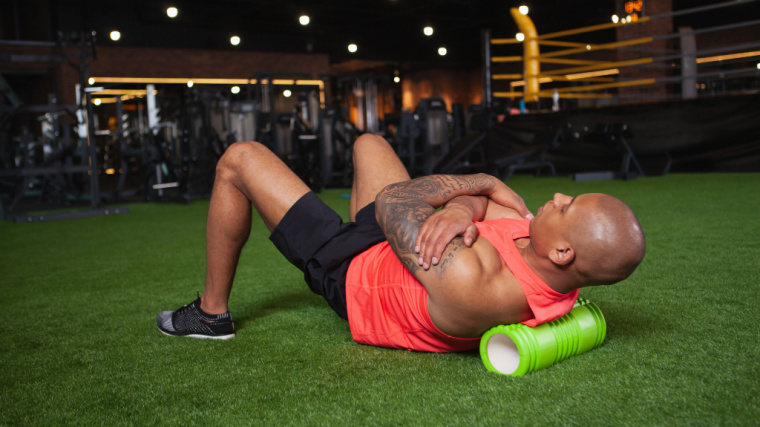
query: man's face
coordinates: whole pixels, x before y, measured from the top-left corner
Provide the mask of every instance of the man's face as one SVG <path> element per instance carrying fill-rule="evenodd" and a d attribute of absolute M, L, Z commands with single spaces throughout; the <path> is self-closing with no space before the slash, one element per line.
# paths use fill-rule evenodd
<path fill-rule="evenodd" d="M 560 193 L 556 193 L 553 198 L 538 209 L 537 213 L 530 223 L 530 233 L 533 244 L 551 244 L 556 238 L 560 238 L 566 235 L 566 232 L 574 227 L 582 217 L 590 213 L 589 209 L 591 209 L 596 195 L 590 194 L 586 194 L 575 197 L 568 196 Z"/>
<path fill-rule="evenodd" d="M 531 222 L 531 228 L 538 227 L 542 230 L 548 227 L 555 228 L 562 225 L 568 221 L 568 217 L 567 213 L 571 210 L 576 198 L 559 193 L 555 193 L 553 198 L 538 209 L 537 213 Z"/>

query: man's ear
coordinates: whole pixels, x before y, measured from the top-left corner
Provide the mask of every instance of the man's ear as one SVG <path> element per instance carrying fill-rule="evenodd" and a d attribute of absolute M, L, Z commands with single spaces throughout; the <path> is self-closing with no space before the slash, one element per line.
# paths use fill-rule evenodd
<path fill-rule="evenodd" d="M 575 253 L 572 247 L 567 243 L 557 247 L 550 252 L 549 255 L 550 260 L 555 264 L 559 266 L 563 266 L 568 265 L 573 261 L 575 257 Z"/>

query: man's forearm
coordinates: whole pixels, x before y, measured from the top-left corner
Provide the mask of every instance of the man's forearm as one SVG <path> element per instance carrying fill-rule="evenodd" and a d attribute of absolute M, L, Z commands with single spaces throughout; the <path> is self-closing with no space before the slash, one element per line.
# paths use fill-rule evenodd
<path fill-rule="evenodd" d="M 390 185 L 380 192 L 375 200 L 379 203 L 388 201 L 392 203 L 418 201 L 422 202 L 433 208 L 437 208 L 459 196 L 478 196 L 491 194 L 496 186 L 502 183 L 492 176 L 484 174 L 473 174 L 471 175 L 432 175 Z"/>
<path fill-rule="evenodd" d="M 481 221 L 485 219 L 486 214 L 488 207 L 489 199 L 484 196 L 463 196 L 465 195 L 455 197 L 444 205 L 444 209 L 461 209 L 468 214 L 468 219 L 475 221 Z"/>

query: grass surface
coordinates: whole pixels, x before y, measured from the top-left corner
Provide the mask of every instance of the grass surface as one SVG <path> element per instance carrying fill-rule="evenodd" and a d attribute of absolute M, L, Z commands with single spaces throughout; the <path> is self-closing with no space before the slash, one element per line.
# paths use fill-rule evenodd
<path fill-rule="evenodd" d="M 301 274 L 277 253 L 258 217 L 242 255 L 230 307 L 239 330 L 236 339 L 225 342 L 166 337 L 155 328 L 155 313 L 190 302 L 203 285 L 206 200 L 186 206 L 169 204 L 134 204 L 126 215 L 26 224 L 0 222 L 0 278 L 5 324 L 0 335 L 0 424 L 249 424 L 470 425 L 757 425 L 760 414 L 760 311 L 760 174 L 706 174 L 578 183 L 566 178 L 515 177 L 509 182 L 534 210 L 558 191 L 573 195 L 586 192 L 606 192 L 626 200 L 638 215 L 648 239 L 648 254 L 633 277 L 613 287 L 587 288 L 580 293 L 600 306 L 608 323 L 607 339 L 600 348 L 523 377 L 513 378 L 487 372 L 477 353 L 431 354 L 374 348 L 353 343 L 346 323 L 302 283 Z M 331 189 L 321 196 L 344 216 L 348 211 L 347 190 Z"/>

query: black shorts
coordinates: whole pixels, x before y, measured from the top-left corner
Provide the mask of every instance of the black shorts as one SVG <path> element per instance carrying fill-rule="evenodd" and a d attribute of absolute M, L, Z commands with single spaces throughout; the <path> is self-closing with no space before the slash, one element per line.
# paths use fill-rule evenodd
<path fill-rule="evenodd" d="M 321 295 L 341 318 L 347 319 L 345 281 L 349 264 L 354 257 L 376 244 L 385 240 L 385 236 L 375 218 L 375 206 L 374 202 L 366 206 L 357 213 L 355 222 L 344 223 L 341 217 L 324 203 L 316 194 L 310 191 L 293 205 L 270 235 L 270 239 L 284 256 L 304 273 L 304 279 L 314 293 Z"/>

